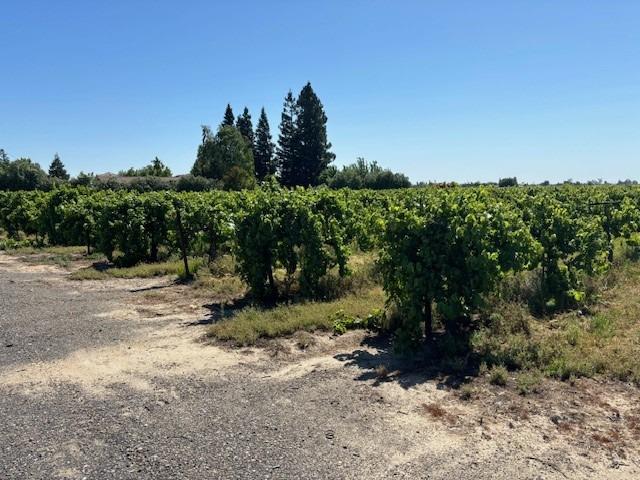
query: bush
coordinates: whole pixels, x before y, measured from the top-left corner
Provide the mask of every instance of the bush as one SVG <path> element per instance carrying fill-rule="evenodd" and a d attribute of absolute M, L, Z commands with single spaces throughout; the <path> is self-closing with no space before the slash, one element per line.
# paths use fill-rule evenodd
<path fill-rule="evenodd" d="M 51 185 L 50 179 L 38 163 L 34 163 L 28 158 L 20 158 L 13 161 L 4 161 L 0 163 L 0 190 L 9 190 L 13 191 L 24 190 L 48 190 Z"/>
<path fill-rule="evenodd" d="M 540 390 L 540 384 L 542 380 L 542 375 L 537 371 L 527 371 L 529 372 L 524 372 L 519 375 L 516 380 L 518 391 L 521 395 L 526 395 L 530 393 L 538 393 Z"/>
<path fill-rule="evenodd" d="M 341 335 L 345 333 L 349 330 L 360 329 L 379 330 L 384 323 L 384 310 L 380 309 L 375 309 L 364 318 L 362 318 L 346 314 L 343 310 L 339 310 L 332 315 L 331 318 L 334 333 Z"/>
<path fill-rule="evenodd" d="M 211 190 L 216 188 L 217 184 L 215 181 L 201 176 L 196 176 L 189 174 L 180 177 L 176 185 L 176 190 L 179 192 L 198 192 Z"/>
<path fill-rule="evenodd" d="M 341 276 L 346 275 L 347 250 L 344 241 L 343 228 L 338 221 L 344 212 L 344 204 L 334 195 L 327 191 L 312 193 L 302 190 L 288 191 L 272 185 L 271 189 L 245 193 L 242 200 L 242 213 L 237 220 L 236 231 L 236 252 L 239 272 L 259 301 L 265 302 L 274 301 L 280 296 L 289 297 L 296 281 L 302 297 L 318 299 L 320 295 L 320 280 L 336 265 Z M 276 269 L 282 269 L 284 278 L 276 284 Z"/>
<path fill-rule="evenodd" d="M 379 190 L 386 189 L 390 189 L 407 188 L 411 186 L 411 182 L 404 174 L 391 172 L 390 170 L 384 169 L 375 162 L 368 162 L 363 158 L 358 158 L 356 163 L 344 166 L 341 171 L 331 167 L 326 170 L 321 177 L 322 181 L 332 188 L 371 189 Z"/>
<path fill-rule="evenodd" d="M 500 178 L 498 184 L 499 187 L 511 187 L 518 186 L 518 181 L 516 177 L 508 177 L 504 178 Z"/>
<path fill-rule="evenodd" d="M 505 367 L 501 366 L 494 366 L 489 372 L 489 381 L 492 385 L 503 386 L 507 384 L 508 377 L 508 373 Z"/>

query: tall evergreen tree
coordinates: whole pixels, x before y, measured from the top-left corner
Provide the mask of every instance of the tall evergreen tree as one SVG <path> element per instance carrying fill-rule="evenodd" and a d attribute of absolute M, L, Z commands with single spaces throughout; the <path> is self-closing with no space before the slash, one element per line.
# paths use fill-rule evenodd
<path fill-rule="evenodd" d="M 229 103 L 227 105 L 224 116 L 221 126 L 234 126 L 235 117 L 232 108 Z"/>
<path fill-rule="evenodd" d="M 297 108 L 296 102 L 291 91 L 289 91 L 285 99 L 281 116 L 280 129 L 276 156 L 277 160 L 278 168 L 280 172 L 280 180 L 283 185 L 288 186 L 294 186 L 299 184 L 298 176 L 297 153 L 297 139 L 296 130 Z"/>
<path fill-rule="evenodd" d="M 53 160 L 50 165 L 48 172 L 49 177 L 58 179 L 66 181 L 69 180 L 70 176 L 67 172 L 57 152 L 54 156 Z"/>
<path fill-rule="evenodd" d="M 335 154 L 330 152 L 331 144 L 327 138 L 326 126 L 327 118 L 322 104 L 308 82 L 301 91 L 297 101 L 297 116 L 295 120 L 295 129 L 297 138 L 298 150 L 296 154 L 299 174 L 297 184 L 306 186 L 318 184 L 321 174 L 335 158 Z"/>
<path fill-rule="evenodd" d="M 253 152 L 254 144 L 254 135 L 251 116 L 247 107 L 245 107 L 242 114 L 237 117 L 236 123 L 236 127 L 241 134 L 246 140 L 248 145 Z"/>
<path fill-rule="evenodd" d="M 276 164 L 274 160 L 274 146 L 270 132 L 270 128 L 264 108 L 262 108 L 255 134 L 254 159 L 256 176 L 259 180 L 263 180 L 268 175 L 274 175 L 276 172 Z"/>
<path fill-rule="evenodd" d="M 0 169 L 6 168 L 9 164 L 10 162 L 8 154 L 6 153 L 4 149 L 0 149 Z"/>

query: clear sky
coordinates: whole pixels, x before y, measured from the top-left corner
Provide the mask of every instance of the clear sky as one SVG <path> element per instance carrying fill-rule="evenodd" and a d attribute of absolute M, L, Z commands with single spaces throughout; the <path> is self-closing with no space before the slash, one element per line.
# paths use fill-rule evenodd
<path fill-rule="evenodd" d="M 324 104 L 329 119 L 328 132 L 339 165 L 353 162 L 358 155 L 409 175 L 412 180 L 487 181 L 510 175 L 526 181 L 640 178 L 640 0 L 373 1 L 137 1 L 2 0 L 0 22 L 0 144 L 13 158 L 26 155 L 46 167 L 57 151 L 71 173 L 115 171 L 145 164 L 157 155 L 177 173 L 186 173 L 193 163 L 203 123 L 218 126 L 228 101 L 237 115 L 247 104 L 256 123 L 260 107 L 265 106 L 275 138 L 284 95 L 310 81 Z"/>

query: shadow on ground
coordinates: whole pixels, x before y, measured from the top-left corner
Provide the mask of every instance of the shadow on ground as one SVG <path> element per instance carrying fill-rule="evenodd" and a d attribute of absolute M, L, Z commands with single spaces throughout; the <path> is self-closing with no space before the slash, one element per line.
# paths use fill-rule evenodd
<path fill-rule="evenodd" d="M 439 352 L 438 337 L 433 342 L 422 347 L 410 356 L 397 354 L 393 349 L 391 337 L 372 334 L 366 337 L 361 343 L 362 348 L 349 353 L 343 353 L 333 356 L 337 360 L 343 362 L 345 366 L 358 367 L 362 372 L 354 379 L 361 381 L 374 381 L 374 387 L 384 382 L 395 382 L 406 389 L 428 382 L 437 382 L 437 388 L 443 389 L 458 388 L 478 375 L 478 362 L 469 351 L 450 357 L 443 357 Z M 381 369 L 389 373 L 385 375 L 380 374 Z"/>
<path fill-rule="evenodd" d="M 232 317 L 241 310 L 251 305 L 251 300 L 247 297 L 242 297 L 230 303 L 228 301 L 218 302 L 203 305 L 208 311 L 203 318 L 190 322 L 185 323 L 185 326 L 196 326 L 211 325 Z"/>

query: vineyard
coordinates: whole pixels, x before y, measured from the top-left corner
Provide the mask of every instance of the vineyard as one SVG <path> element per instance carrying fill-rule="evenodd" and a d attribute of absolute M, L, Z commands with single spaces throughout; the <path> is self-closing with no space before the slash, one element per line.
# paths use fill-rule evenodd
<path fill-rule="evenodd" d="M 266 305 L 298 299 L 324 300 L 326 293 L 320 286 L 326 275 L 350 276 L 350 256 L 353 251 L 374 253 L 387 303 L 395 312 L 396 343 L 405 349 L 432 335 L 436 321 L 449 333 L 461 332 L 486 307 L 487 299 L 498 294 L 503 279 L 525 272 L 535 272 L 538 285 L 531 307 L 539 315 L 576 307 L 587 301 L 589 280 L 605 273 L 612 263 L 615 243 L 624 245 L 627 257 L 635 255 L 640 221 L 640 192 L 637 188 L 611 186 L 504 188 L 428 188 L 386 192 L 316 189 L 286 190 L 272 183 L 254 191 L 232 192 L 217 191 L 186 193 L 167 192 L 131 193 L 63 188 L 48 192 L 0 192 L 0 226 L 6 233 L 5 246 L 26 244 L 43 245 L 85 245 L 87 252 L 101 252 L 117 266 L 130 266 L 176 255 L 184 260 L 186 277 L 191 275 L 187 259 L 200 256 L 211 262 L 223 254 L 233 254 L 238 274 L 247 285 L 255 303 Z"/>

